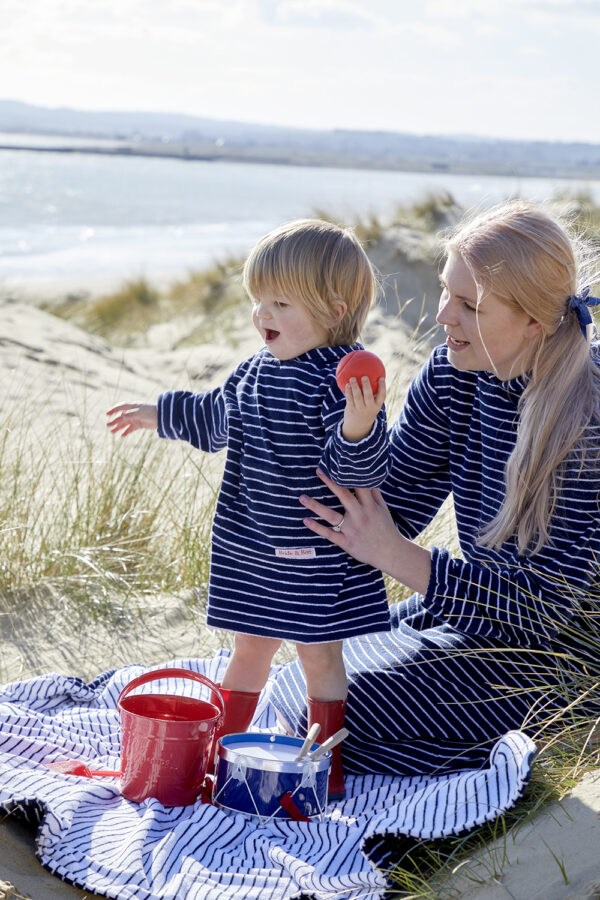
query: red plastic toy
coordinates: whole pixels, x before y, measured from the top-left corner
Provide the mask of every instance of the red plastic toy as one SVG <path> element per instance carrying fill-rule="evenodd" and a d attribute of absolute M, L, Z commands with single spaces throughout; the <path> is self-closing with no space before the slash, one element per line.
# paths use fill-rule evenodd
<path fill-rule="evenodd" d="M 342 358 L 338 364 L 336 371 L 336 379 L 339 388 L 343 393 L 350 378 L 355 377 L 360 385 L 362 376 L 369 376 L 374 395 L 376 394 L 380 377 L 385 377 L 385 368 L 383 363 L 377 355 L 369 351 L 359 349 L 352 351 Z"/>

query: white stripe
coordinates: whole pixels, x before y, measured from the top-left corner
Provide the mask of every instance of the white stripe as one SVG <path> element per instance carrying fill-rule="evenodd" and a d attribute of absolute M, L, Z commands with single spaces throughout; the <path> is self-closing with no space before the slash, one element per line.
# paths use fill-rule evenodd
<path fill-rule="evenodd" d="M 327 900 L 370 897 L 383 899 L 386 883 L 381 867 L 385 864 L 383 837 L 390 834 L 428 838 L 457 833 L 494 818 L 517 802 L 529 775 L 533 744 L 519 732 L 509 734 L 497 744 L 487 769 L 442 777 L 347 776 L 348 799 L 319 822 L 301 823 L 277 820 L 267 827 L 258 827 L 255 820 L 200 803 L 188 807 L 166 808 L 151 799 L 137 804 L 122 799 L 114 782 L 57 775 L 47 770 L 40 761 L 44 757 L 84 758 L 94 765 L 118 764 L 118 732 L 109 730 L 100 740 L 98 732 L 117 719 L 116 698 L 125 683 L 145 669 L 129 665 L 88 685 L 67 676 L 47 676 L 0 687 L 0 808 L 43 817 L 38 837 L 38 858 L 52 873 L 83 889 L 129 900 L 172 900 L 176 897 L 198 900 L 280 900 L 304 893 Z M 218 678 L 227 658 L 222 654 L 212 660 L 173 660 L 163 665 L 184 667 Z M 169 682 L 169 690 L 191 687 L 188 679 Z M 272 707 L 259 714 L 261 721 L 273 720 Z M 100 746 L 117 756 L 98 755 Z"/>

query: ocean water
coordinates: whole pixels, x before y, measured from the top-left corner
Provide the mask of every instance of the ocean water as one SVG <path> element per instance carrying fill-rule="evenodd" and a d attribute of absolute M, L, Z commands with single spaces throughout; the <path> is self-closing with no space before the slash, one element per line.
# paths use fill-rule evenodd
<path fill-rule="evenodd" d="M 488 204 L 515 195 L 543 201 L 561 190 L 574 191 L 585 187 L 600 203 L 600 182 L 484 176 L 411 173 L 106 156 L 77 153 L 32 152 L 0 150 L 0 284 L 38 288 L 57 283 L 74 290 L 144 276 L 157 281 L 171 280 L 230 255 L 244 255 L 261 235 L 281 222 L 322 210 L 348 224 L 370 215 L 388 218 L 398 204 L 416 201 L 430 191 L 448 190 L 466 207 Z"/>

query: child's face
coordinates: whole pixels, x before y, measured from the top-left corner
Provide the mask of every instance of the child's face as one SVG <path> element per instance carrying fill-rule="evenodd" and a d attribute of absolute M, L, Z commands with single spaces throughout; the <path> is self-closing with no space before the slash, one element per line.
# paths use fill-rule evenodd
<path fill-rule="evenodd" d="M 253 300 L 252 321 L 272 355 L 281 360 L 291 359 L 318 347 L 327 346 L 329 341 L 328 329 L 319 323 L 306 308 L 302 301 L 290 296 L 283 297 L 266 293 L 258 300 Z"/>

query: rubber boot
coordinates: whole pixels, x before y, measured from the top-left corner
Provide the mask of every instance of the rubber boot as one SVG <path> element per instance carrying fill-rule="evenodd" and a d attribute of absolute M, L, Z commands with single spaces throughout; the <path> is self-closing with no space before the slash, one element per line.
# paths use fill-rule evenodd
<path fill-rule="evenodd" d="M 319 744 L 323 742 L 334 734 L 344 726 L 346 708 L 347 704 L 345 700 L 324 701 L 308 698 L 308 728 L 316 722 L 320 724 L 321 730 L 318 736 Z M 342 765 L 341 747 L 339 743 L 332 751 L 332 762 L 329 776 L 328 789 L 328 800 L 339 800 L 344 798 L 346 793 Z"/>
<path fill-rule="evenodd" d="M 214 772 L 216 752 L 218 739 L 223 735 L 246 732 L 251 723 L 261 692 L 243 692 L 226 689 L 218 685 L 225 703 L 224 721 L 215 733 L 211 754 L 209 758 L 209 775 Z"/>

